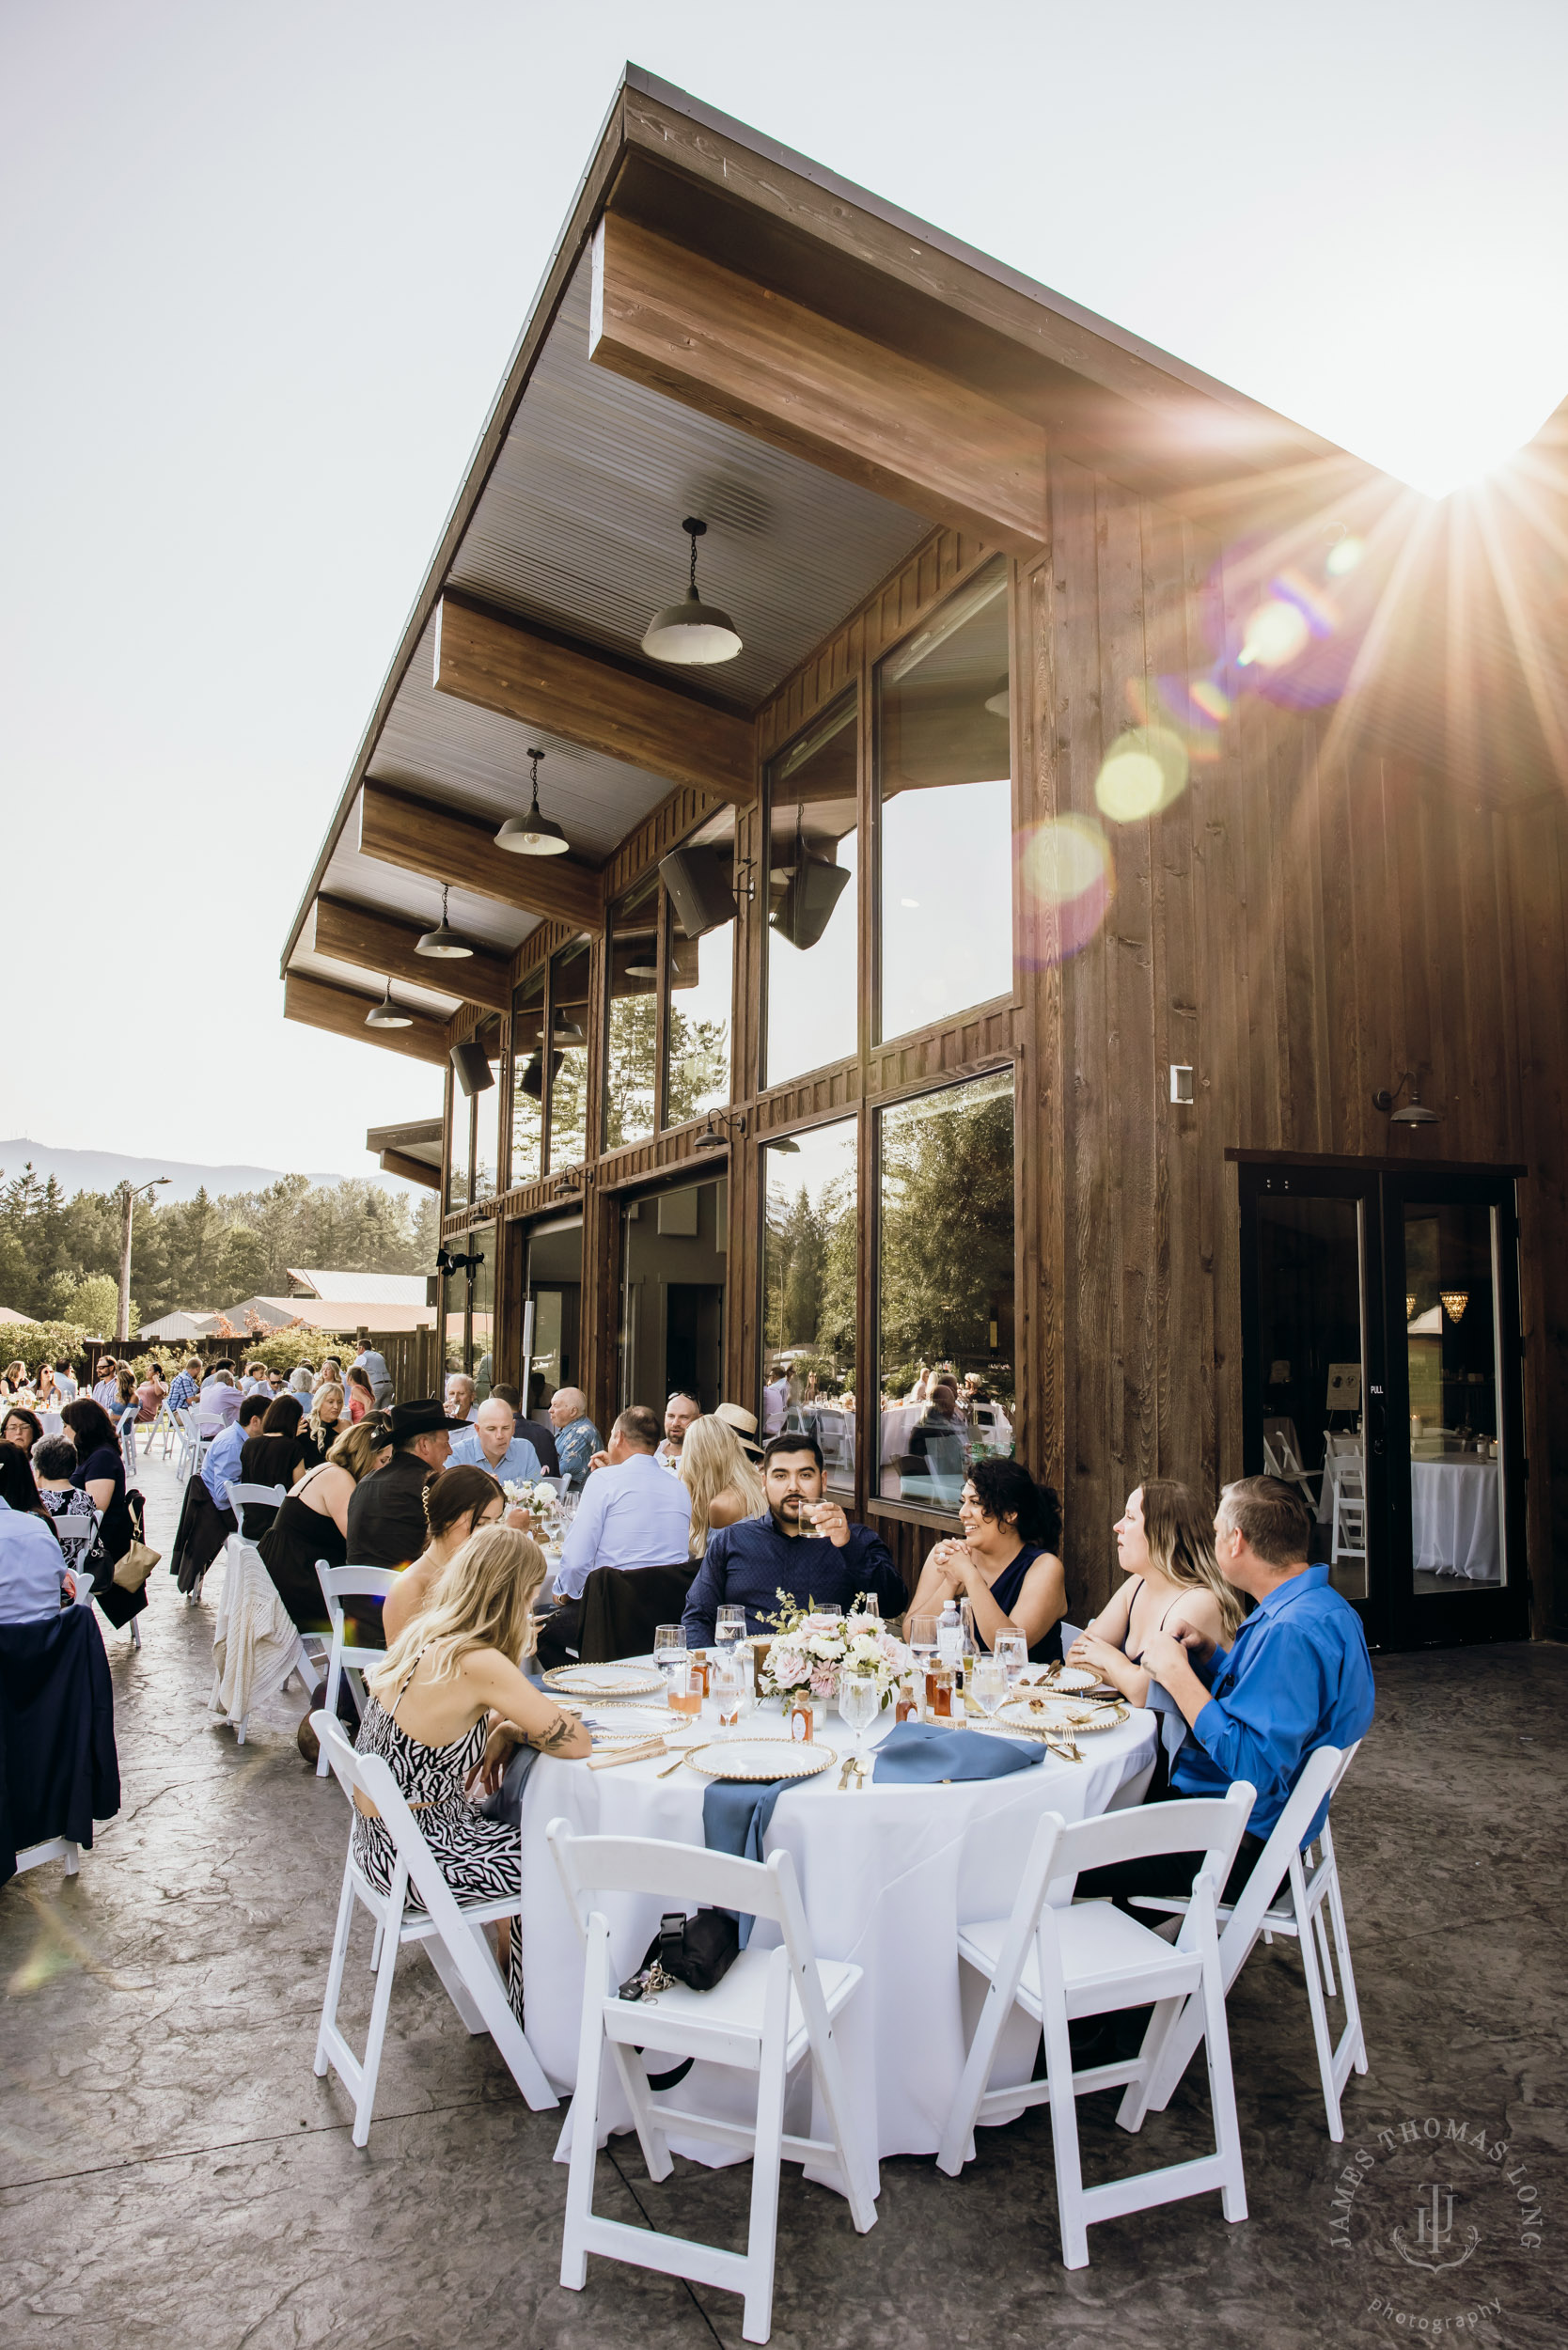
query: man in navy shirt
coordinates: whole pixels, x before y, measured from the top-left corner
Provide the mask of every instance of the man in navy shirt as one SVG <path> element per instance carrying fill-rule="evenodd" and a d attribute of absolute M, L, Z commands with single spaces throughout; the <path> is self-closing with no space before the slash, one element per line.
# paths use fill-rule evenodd
<path fill-rule="evenodd" d="M 866 1528 L 850 1524 L 839 1503 L 823 1497 L 823 1453 L 812 1436 L 782 1433 L 767 1444 L 763 1456 L 763 1475 L 769 1515 L 742 1521 L 713 1533 L 688 1595 L 683 1622 L 689 1647 L 712 1644 L 717 1609 L 722 1604 L 745 1606 L 748 1634 L 766 1633 L 780 1609 L 780 1589 L 802 1607 L 809 1604 L 848 1606 L 861 1591 L 875 1594 L 885 1618 L 902 1613 L 908 1599 L 907 1588 L 884 1543 Z"/>
<path fill-rule="evenodd" d="M 1364 1633 L 1354 1608 L 1330 1587 L 1328 1566 L 1308 1562 L 1313 1521 L 1298 1491 L 1275 1478 L 1248 1478 L 1225 1488 L 1215 1522 L 1215 1554 L 1226 1579 L 1256 1602 L 1229 1652 L 1212 1651 L 1179 1622 L 1148 1635 L 1140 1660 L 1180 1710 L 1189 1731 L 1170 1768 L 1169 1798 L 1222 1795 L 1234 1780 L 1247 1780 L 1257 1789 L 1256 1801 L 1223 1897 L 1233 1901 L 1285 1806 L 1309 1755 L 1324 1745 L 1344 1749 L 1363 1737 L 1373 1717 L 1374 1687 Z M 1079 1896 L 1188 1891 L 1200 1856 L 1169 1855 L 1087 1872 L 1077 1880 Z M 1317 1837 L 1327 1810 L 1325 1801 L 1306 1829 L 1304 1844 Z"/>

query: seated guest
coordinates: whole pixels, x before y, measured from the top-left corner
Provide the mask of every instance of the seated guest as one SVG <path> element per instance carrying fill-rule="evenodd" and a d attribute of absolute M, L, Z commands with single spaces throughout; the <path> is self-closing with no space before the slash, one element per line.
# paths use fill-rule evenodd
<path fill-rule="evenodd" d="M 6 1409 L 4 1419 L 0 1423 L 0 1442 L 16 1447 L 30 1457 L 33 1448 L 43 1434 L 42 1423 L 33 1411 L 20 1404 L 13 1404 Z"/>
<path fill-rule="evenodd" d="M 745 1519 L 713 1534 L 691 1588 L 683 1620 L 689 1645 L 707 1645 L 713 1640 L 718 1606 L 745 1606 L 747 1633 L 766 1633 L 778 1608 L 781 1590 L 802 1607 L 811 1602 L 846 1607 L 861 1591 L 874 1594 L 886 1618 L 902 1613 L 907 1602 L 906 1586 L 884 1543 L 868 1528 L 851 1524 L 838 1502 L 823 1496 L 823 1454 L 815 1438 L 785 1433 L 771 1439 L 764 1450 L 763 1480 L 768 1515 Z"/>
<path fill-rule="evenodd" d="M 1374 1688 L 1364 1632 L 1355 1609 L 1329 1586 L 1329 1567 L 1309 1562 L 1314 1520 L 1299 1491 L 1274 1478 L 1255 1476 L 1225 1488 L 1215 1521 L 1215 1555 L 1228 1583 L 1256 1603 L 1227 1653 L 1172 1629 L 1152 1628 L 1144 1637 L 1141 1663 L 1170 1697 L 1190 1727 L 1160 1794 L 1173 1798 L 1219 1795 L 1239 1779 L 1257 1789 L 1256 1802 L 1222 1898 L 1233 1902 L 1278 1820 L 1311 1751 L 1326 1744 L 1342 1749 L 1362 1738 L 1373 1718 Z M 1164 1855 L 1086 1872 L 1077 1879 L 1076 1894 L 1086 1898 L 1188 1891 L 1202 1856 Z M 1303 1845 L 1318 1836 L 1327 1808 L 1325 1803 L 1307 1826 Z"/>
<path fill-rule="evenodd" d="M 314 1374 L 309 1363 L 302 1362 L 295 1366 L 289 1378 L 286 1391 L 307 1398 L 313 1389 Z"/>
<path fill-rule="evenodd" d="M 39 1366 L 36 1386 L 36 1402 L 39 1410 L 57 1410 L 62 1401 L 53 1366 L 45 1359 Z"/>
<path fill-rule="evenodd" d="M 80 1397 L 63 1409 L 62 1419 L 77 1449 L 78 1462 L 71 1480 L 79 1494 L 84 1492 L 101 1517 L 125 1496 L 125 1465 L 114 1422 L 92 1397 Z"/>
<path fill-rule="evenodd" d="M 285 1394 L 269 1402 L 259 1433 L 253 1433 L 242 1448 L 239 1482 L 292 1488 L 298 1483 L 307 1469 L 321 1465 L 321 1458 L 303 1427 L 303 1399 L 297 1394 Z M 272 1522 L 274 1512 L 270 1504 L 246 1504 L 242 1529 L 247 1539 L 255 1542 Z"/>
<path fill-rule="evenodd" d="M 139 1402 L 134 1381 L 129 1367 L 122 1363 L 118 1368 L 116 1377 L 118 1396 L 111 1412 L 118 1425 L 127 1411 L 139 1413 Z"/>
<path fill-rule="evenodd" d="M 704 1556 L 711 1534 L 748 1517 L 760 1517 L 768 1509 L 761 1478 L 732 1428 L 717 1416 L 699 1416 L 684 1429 L 678 1473 L 691 1496 L 690 1556 L 695 1559 Z"/>
<path fill-rule="evenodd" d="M 561 1475 L 553 1428 L 535 1418 L 524 1418 L 521 1392 L 511 1385 L 498 1384 L 492 1388 L 492 1394 L 511 1407 L 515 1416 L 515 1433 L 517 1437 L 532 1444 L 540 1461 L 541 1473 L 554 1477 Z"/>
<path fill-rule="evenodd" d="M 217 1511 L 228 1513 L 227 1487 L 229 1482 L 244 1481 L 241 1463 L 245 1444 L 259 1434 L 271 1402 L 265 1394 L 253 1394 L 243 1399 L 236 1421 L 212 1439 L 203 1459 L 200 1475 Z"/>
<path fill-rule="evenodd" d="M 171 1410 L 177 1414 L 193 1403 L 198 1391 L 201 1370 L 200 1359 L 192 1357 L 176 1373 L 169 1389 L 168 1401 Z"/>
<path fill-rule="evenodd" d="M 325 1635 L 331 1630 L 315 1566 L 318 1559 L 332 1567 L 348 1563 L 346 1530 L 349 1501 L 358 1483 L 391 1457 L 384 1423 L 376 1418 L 346 1432 L 336 1444 L 327 1462 L 306 1472 L 287 1496 L 256 1546 L 297 1630 Z M 349 1645 L 382 1647 L 381 1603 L 364 1595 L 344 1605 L 345 1627 Z M 296 1739 L 304 1758 L 313 1764 L 319 1758 L 319 1740 L 309 1722 L 310 1712 L 324 1700 L 324 1684 L 313 1693 L 297 1728 Z M 338 1703 L 353 1715 L 353 1700 L 344 1690 Z"/>
<path fill-rule="evenodd" d="M 429 1478 L 447 1465 L 452 1432 L 463 1433 L 465 1423 L 450 1418 L 437 1396 L 395 1405 L 387 1418 L 392 1447 L 391 1458 L 356 1486 L 347 1515 L 348 1561 L 356 1565 L 400 1567 L 410 1564 L 424 1547 L 426 1528 L 422 1494 Z"/>
<path fill-rule="evenodd" d="M 118 1377 L 118 1364 L 112 1356 L 106 1355 L 100 1358 L 97 1378 L 91 1389 L 91 1398 L 111 1417 L 117 1412 L 119 1392 Z"/>
<path fill-rule="evenodd" d="M 75 1596 L 76 1584 L 54 1528 L 51 1514 L 42 1507 L 29 1463 L 18 1448 L 0 1446 L 0 1622 L 16 1623 L 52 1618 Z"/>
<path fill-rule="evenodd" d="M 553 1429 L 560 1474 L 570 1479 L 572 1488 L 580 1490 L 588 1475 L 590 1460 L 600 1448 L 600 1435 L 588 1412 L 587 1399 L 580 1388 L 570 1386 L 557 1390 L 550 1401 L 549 1417 Z"/>
<path fill-rule="evenodd" d="M 685 1486 L 660 1468 L 654 1457 L 659 1426 L 649 1407 L 633 1406 L 620 1414 L 613 1425 L 604 1465 L 588 1476 L 578 1511 L 567 1534 L 555 1586 L 557 1598 L 577 1601 L 589 1573 L 599 1566 L 628 1570 L 676 1563 L 688 1556 L 691 1505 Z"/>
<path fill-rule="evenodd" d="M 482 1466 L 497 1482 L 533 1480 L 541 1474 L 538 1453 L 531 1443 L 516 1434 L 516 1416 L 510 1404 L 492 1394 L 473 1416 L 472 1423 L 453 1439 L 449 1456 L 452 1464 Z"/>
<path fill-rule="evenodd" d="M 423 1498 L 428 1532 L 426 1546 L 383 1604 L 383 1623 L 387 1643 L 392 1644 L 427 1602 L 439 1577 L 470 1537 L 483 1527 L 500 1521 L 506 1510 L 505 1497 L 496 1480 L 482 1467 L 463 1465 L 448 1466 L 425 1486 Z"/>
<path fill-rule="evenodd" d="M 1244 1618 L 1239 1594 L 1219 1572 L 1210 1533 L 1184 1485 L 1170 1480 L 1148 1480 L 1132 1493 L 1114 1529 L 1119 1564 L 1128 1578 L 1074 1644 L 1067 1660 L 1113 1684 L 1136 1707 L 1147 1704 L 1150 1676 L 1141 1661 L 1145 1637 L 1153 1628 L 1197 1633 L 1206 1647 L 1230 1647 Z"/>
<path fill-rule="evenodd" d="M 664 1424 L 664 1435 L 655 1455 L 662 1465 L 673 1470 L 679 1467 L 685 1433 L 701 1413 L 700 1400 L 687 1390 L 676 1390 L 667 1398 Z"/>
<path fill-rule="evenodd" d="M 761 1461 L 763 1448 L 757 1440 L 759 1423 L 756 1416 L 744 1407 L 729 1402 L 721 1402 L 713 1417 L 729 1427 L 735 1435 L 746 1459 L 755 1465 Z M 839 1402 L 846 1413 L 853 1411 L 853 1395 L 846 1393 Z"/>
<path fill-rule="evenodd" d="M 76 1448 L 70 1435 L 43 1436 L 34 1449 L 32 1465 L 39 1503 L 51 1518 L 89 1515 L 71 1480 L 77 1463 Z M 92 1547 L 92 1534 L 61 1536 L 55 1528 L 69 1569 L 78 1569 Z"/>
<path fill-rule="evenodd" d="M 134 1390 L 138 1407 L 137 1425 L 145 1425 L 155 1421 L 167 1391 L 160 1366 L 153 1364 Z"/>
<path fill-rule="evenodd" d="M 8 1397 L 29 1390 L 25 1363 L 18 1357 L 8 1365 L 0 1385 L 0 1394 Z"/>
<path fill-rule="evenodd" d="M 241 1397 L 229 1366 L 218 1366 L 203 1383 L 196 1398 L 194 1406 L 199 1427 L 204 1431 L 229 1425 L 237 1418 Z"/>
<path fill-rule="evenodd" d="M 519 1738 L 541 1751 L 568 1759 L 586 1759 L 592 1746 L 588 1730 L 525 1678 L 521 1666 L 536 1646 L 531 1604 L 546 1574 L 543 1554 L 528 1537 L 510 1528 L 492 1527 L 472 1537 L 445 1573 L 429 1605 L 390 1646 L 384 1667 L 368 1677 L 368 1704 L 357 1740 L 359 1750 L 383 1757 L 405 1794 L 419 1805 L 420 1828 L 451 1888 L 462 1897 L 497 1897 L 519 1887 L 521 1861 L 518 1827 L 483 1817 L 468 1799 L 467 1786 Z M 396 1850 L 382 1822 L 354 1811 L 353 1829 L 354 1856 L 376 1888 L 388 1891 L 398 1866 Z M 509 1998 L 521 2022 L 524 2010 L 521 1935 L 500 1936 Z M 486 1737 L 493 1716 L 498 1728 Z"/>
<path fill-rule="evenodd" d="M 315 1386 L 309 1399 L 307 1433 L 319 1457 L 324 1461 L 338 1434 L 353 1422 L 344 1418 L 345 1404 L 344 1389 L 340 1384 L 329 1382 Z"/>
<path fill-rule="evenodd" d="M 474 1380 L 468 1373 L 459 1371 L 448 1374 L 446 1384 L 446 1402 L 448 1415 L 455 1418 L 471 1422 L 475 1416 L 476 1388 Z"/>
<path fill-rule="evenodd" d="M 927 1557 L 914 1598 L 908 1604 L 905 1619 L 939 1613 L 949 1599 L 971 1602 L 976 1639 L 989 1650 L 997 1630 L 1007 1623 L 1026 1633 L 1031 1663 L 1060 1659 L 1060 1622 L 1067 1609 L 1064 1572 L 1059 1556 L 1062 1514 L 1055 1489 L 1037 1485 L 1026 1468 L 1011 1459 L 988 1458 L 976 1462 L 963 1490 L 959 1512 L 964 1538 L 939 1541 Z"/>

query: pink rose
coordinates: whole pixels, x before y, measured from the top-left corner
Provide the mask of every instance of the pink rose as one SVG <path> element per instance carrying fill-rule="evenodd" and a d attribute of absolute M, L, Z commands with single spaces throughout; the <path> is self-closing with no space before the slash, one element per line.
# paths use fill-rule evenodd
<path fill-rule="evenodd" d="M 770 1654 L 769 1667 L 774 1683 L 782 1689 L 793 1687 L 807 1680 L 808 1670 L 807 1659 L 799 1651 L 776 1646 Z"/>

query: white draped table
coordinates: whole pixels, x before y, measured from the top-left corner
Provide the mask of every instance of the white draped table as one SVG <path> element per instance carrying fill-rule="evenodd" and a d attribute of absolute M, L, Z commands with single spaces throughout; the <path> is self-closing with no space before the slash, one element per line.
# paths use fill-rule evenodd
<path fill-rule="evenodd" d="M 839 1794 L 837 1768 L 783 1794 L 775 1810 L 763 1849 L 792 1854 L 817 1956 L 857 1964 L 865 1973 L 839 2029 L 855 2101 L 878 2157 L 934 2153 L 959 2080 L 974 2015 L 963 2008 L 957 1944 L 959 1928 L 1009 1911 L 1037 1819 L 1050 1810 L 1074 1822 L 1141 1798 L 1154 1760 L 1154 1716 L 1140 1710 L 1114 1730 L 1080 1738 L 1081 1764 L 1054 1757 L 1001 1778 L 934 1785 L 869 1785 L 864 1793 Z M 583 1973 L 581 1946 L 544 1837 L 548 1822 L 560 1815 L 580 1832 L 640 1835 L 702 1844 L 704 1780 L 688 1765 L 661 1778 L 668 1758 L 602 1770 L 541 1757 L 525 1781 L 522 1820 L 523 1930 L 529 2041 L 553 2083 L 573 2085 Z M 618 1972 L 623 1980 L 640 1962 L 658 1927 L 658 1901 L 619 1896 L 605 1901 Z M 834 1713 L 822 1736 L 842 1757 L 854 1743 Z M 677 2151 L 711 2164 L 716 2157 L 712 2142 L 686 2140 Z M 630 2126 L 627 2116 L 605 2102 L 611 2127 Z M 759 1947 L 777 1938 L 776 1928 L 758 1925 Z M 770 1731 L 777 1717 L 763 1712 L 751 1727 Z M 707 2076 L 698 2104 L 711 2100 L 713 2067 Z M 1021 2055 L 1016 2078 L 1027 2077 L 1028 2058 Z M 605 2100 L 619 2090 L 606 2069 Z"/>
<path fill-rule="evenodd" d="M 1414 1565 L 1417 1571 L 1451 1574 L 1470 1580 L 1497 1583 L 1501 1578 L 1498 1463 L 1474 1460 L 1411 1461 L 1411 1487 Z"/>

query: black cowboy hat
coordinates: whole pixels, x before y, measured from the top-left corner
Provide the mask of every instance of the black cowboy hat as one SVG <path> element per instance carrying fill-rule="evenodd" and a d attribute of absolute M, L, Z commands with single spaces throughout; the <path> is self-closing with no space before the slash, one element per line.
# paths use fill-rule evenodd
<path fill-rule="evenodd" d="M 462 1431 L 469 1425 L 466 1420 L 447 1415 L 443 1402 L 437 1395 L 393 1404 L 389 1416 L 389 1434 L 394 1446 L 414 1436 L 444 1430 Z"/>

